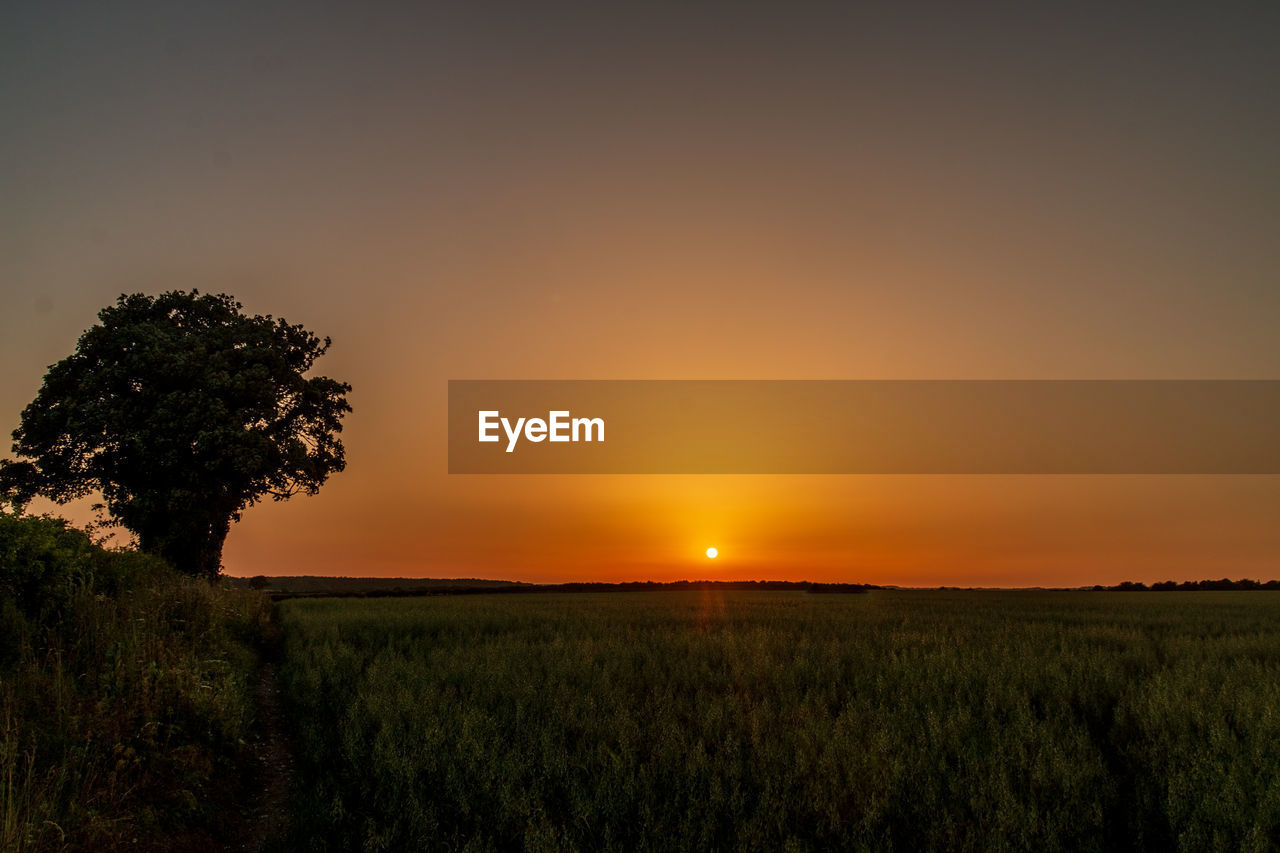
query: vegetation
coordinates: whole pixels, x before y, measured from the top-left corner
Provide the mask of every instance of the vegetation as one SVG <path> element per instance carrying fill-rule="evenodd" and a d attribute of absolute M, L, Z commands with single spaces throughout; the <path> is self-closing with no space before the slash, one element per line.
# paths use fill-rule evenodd
<path fill-rule="evenodd" d="M 217 577 L 223 544 L 232 522 L 265 495 L 281 501 L 299 492 L 314 494 L 332 473 L 345 469 L 344 447 L 339 438 L 351 386 L 328 378 L 304 376 L 330 345 L 302 327 L 268 316 L 246 316 L 232 297 L 172 291 L 153 298 L 142 294 L 125 295 L 99 313 L 100 322 L 83 333 L 74 353 L 51 367 L 35 400 L 25 409 L 14 435 L 14 452 L 27 461 L 0 463 L 0 495 L 21 508 L 37 493 L 62 503 L 100 491 L 110 515 L 137 536 L 141 550 L 161 556 L 183 573 Z"/>
<path fill-rule="evenodd" d="M 342 850 L 465 849 L 1277 849 L 1280 840 L 1280 596 L 1268 591 L 1070 592 L 876 591 L 859 595 L 811 595 L 808 588 L 743 590 L 709 585 L 616 593 L 295 599 L 279 605 L 286 640 L 280 677 L 295 729 L 299 784 L 282 849 Z M 102 549 L 60 520 L 0 514 L 0 850 L 211 850 L 245 845 L 248 835 L 231 817 L 253 810 L 253 677 L 271 613 L 264 593 L 186 578 L 150 554 Z"/>
<path fill-rule="evenodd" d="M 1171 580 L 1153 583 L 1149 587 L 1141 582 L 1126 581 L 1114 586 L 1106 587 L 1099 585 L 1092 588 L 1097 591 L 1223 591 L 1236 590 L 1240 591 L 1255 590 L 1280 591 L 1280 580 L 1260 581 L 1249 579 L 1232 580 L 1224 578 L 1216 580 L 1184 581 L 1180 583 Z"/>
<path fill-rule="evenodd" d="M 246 760 L 246 738 L 253 716 L 251 681 L 259 640 L 269 615 L 267 599 L 255 592 L 227 590 L 179 575 L 157 558 L 136 552 L 104 550 L 60 520 L 0 514 L 0 850 L 213 849 L 231 830 L 221 819 L 241 793 L 235 790 Z"/>
<path fill-rule="evenodd" d="M 277 598 L 308 596 L 388 596 L 486 594 L 500 594 L 620 592 L 651 592 L 661 590 L 788 590 L 818 593 L 863 593 L 878 587 L 849 583 L 818 583 L 806 581 L 736 581 L 686 580 L 667 582 L 573 582 L 545 584 L 498 580 L 364 577 L 284 576 L 269 577 L 257 576 L 250 578 L 227 578 L 234 585 L 267 590 Z"/>
<path fill-rule="evenodd" d="M 279 606 L 286 639 L 281 681 L 298 729 L 298 790 L 291 847 L 312 850 L 496 849 L 1276 849 L 1280 842 L 1280 598 L 1271 593 L 883 592 L 851 596 L 707 589 L 610 595 L 483 596 L 285 601 Z"/>
<path fill-rule="evenodd" d="M 443 591 L 450 592 L 454 590 L 490 591 L 510 587 L 532 587 L 533 585 L 515 581 L 466 579 L 402 578 L 321 576 L 257 576 L 249 578 L 240 578 L 228 576 L 226 580 L 234 586 L 246 586 L 263 589 L 282 596 L 307 595 L 345 595 L 410 594 L 414 593 L 431 594 Z"/>

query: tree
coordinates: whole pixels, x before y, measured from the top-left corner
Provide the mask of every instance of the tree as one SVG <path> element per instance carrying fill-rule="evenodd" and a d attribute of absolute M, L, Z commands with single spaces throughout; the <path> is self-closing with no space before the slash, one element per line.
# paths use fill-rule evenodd
<path fill-rule="evenodd" d="M 341 419 L 351 409 L 345 397 L 352 387 L 329 378 L 305 376 L 331 342 L 282 319 L 241 314 L 242 305 L 228 295 L 193 292 L 172 291 L 153 298 L 142 294 L 123 295 L 99 314 L 100 322 L 83 333 L 74 353 L 51 367 L 35 400 L 23 411 L 20 426 L 13 432 L 13 452 L 25 460 L 0 462 L 0 493 L 18 508 L 40 494 L 62 503 L 100 490 L 109 513 L 137 536 L 140 549 L 162 556 L 182 572 L 214 578 L 220 572 L 222 547 L 231 524 L 264 495 L 282 501 L 297 493 L 315 494 L 330 474 L 345 469 Z"/>

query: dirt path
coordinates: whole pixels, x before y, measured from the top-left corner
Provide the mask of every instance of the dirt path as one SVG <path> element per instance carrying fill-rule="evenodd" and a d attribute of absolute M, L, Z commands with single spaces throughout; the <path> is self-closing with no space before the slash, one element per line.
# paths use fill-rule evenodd
<path fill-rule="evenodd" d="M 259 853 L 274 839 L 282 837 L 288 826 L 288 805 L 293 773 L 293 763 L 276 680 L 274 663 L 265 660 L 260 666 L 254 691 L 258 709 L 256 740 L 251 746 L 254 756 L 257 796 L 245 818 L 246 826 L 243 841 L 231 849 Z"/>

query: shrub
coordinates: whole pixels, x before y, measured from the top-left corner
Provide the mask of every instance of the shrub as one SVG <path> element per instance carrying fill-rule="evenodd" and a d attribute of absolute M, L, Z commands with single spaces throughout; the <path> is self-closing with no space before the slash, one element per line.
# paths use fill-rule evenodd
<path fill-rule="evenodd" d="M 0 850 L 87 849 L 209 849 L 238 841 L 225 819 L 229 804 L 241 796 L 250 755 L 246 743 L 254 716 L 252 688 L 259 639 L 270 615 L 269 601 L 258 592 L 230 589 L 178 575 L 160 559 L 132 551 L 102 549 L 61 520 L 0 515 Z"/>
<path fill-rule="evenodd" d="M 95 548 L 86 534 L 69 526 L 65 520 L 46 517 L 22 516 L 0 512 L 0 598 L 10 600 L 19 612 L 33 618 L 63 608 L 75 590 L 85 585 L 92 576 Z"/>

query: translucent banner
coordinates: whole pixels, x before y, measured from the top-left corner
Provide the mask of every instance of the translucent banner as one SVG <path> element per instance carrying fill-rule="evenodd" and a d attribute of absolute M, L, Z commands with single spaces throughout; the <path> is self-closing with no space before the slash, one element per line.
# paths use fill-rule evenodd
<path fill-rule="evenodd" d="M 1280 474 L 1280 380 L 863 381 L 499 380 L 454 380 L 449 382 L 449 472 L 461 474 Z"/>

